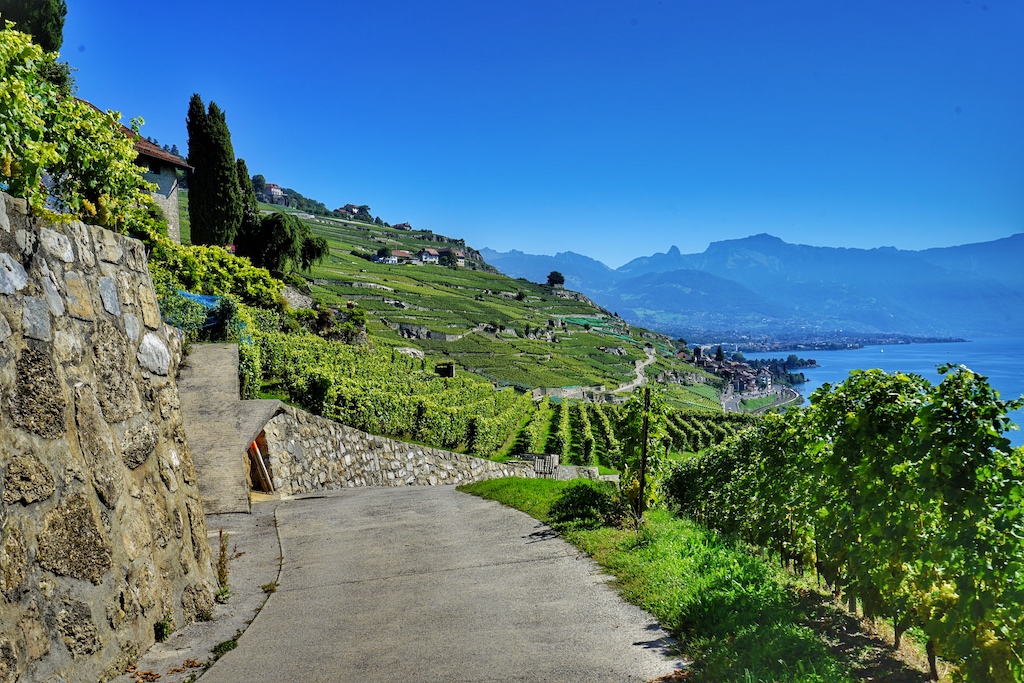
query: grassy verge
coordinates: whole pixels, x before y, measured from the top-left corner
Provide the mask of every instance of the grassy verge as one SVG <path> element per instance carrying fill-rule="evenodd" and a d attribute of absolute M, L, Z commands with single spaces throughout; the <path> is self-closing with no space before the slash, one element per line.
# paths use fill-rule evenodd
<path fill-rule="evenodd" d="M 654 510 L 639 533 L 605 526 L 594 530 L 566 529 L 562 535 L 615 575 L 622 597 L 650 611 L 682 644 L 684 655 L 695 662 L 685 680 L 700 681 L 768 681 L 809 683 L 863 680 L 923 681 L 923 675 L 890 658 L 886 649 L 859 631 L 859 622 L 844 615 L 830 600 L 749 549 L 663 510 Z M 569 483 L 550 480 L 499 479 L 462 486 L 460 490 L 517 508 L 542 521 L 550 521 L 550 509 Z"/>

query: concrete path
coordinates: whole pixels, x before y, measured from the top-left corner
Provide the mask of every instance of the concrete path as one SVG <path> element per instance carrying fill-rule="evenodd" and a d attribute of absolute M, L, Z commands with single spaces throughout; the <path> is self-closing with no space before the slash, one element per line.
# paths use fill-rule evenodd
<path fill-rule="evenodd" d="M 247 448 L 277 411 L 284 406 L 277 400 L 243 400 L 239 399 L 238 350 L 237 344 L 193 344 L 181 369 L 177 382 L 186 434 L 198 476 L 200 492 L 205 512 L 209 514 L 230 513 L 244 513 L 249 511 L 249 494 Z"/>
<path fill-rule="evenodd" d="M 280 585 L 238 644 L 202 677 L 202 683 L 301 681 L 305 682 L 510 682 L 577 681 L 618 683 L 651 680 L 680 668 L 668 636 L 647 613 L 619 599 L 595 564 L 527 515 L 446 487 L 349 489 L 322 495 L 309 494 L 276 504 L 284 560 Z"/>

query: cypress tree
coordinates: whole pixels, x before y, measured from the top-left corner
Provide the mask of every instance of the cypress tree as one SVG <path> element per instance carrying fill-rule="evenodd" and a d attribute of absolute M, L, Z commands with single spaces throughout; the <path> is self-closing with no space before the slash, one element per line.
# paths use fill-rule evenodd
<path fill-rule="evenodd" d="M 65 0 L 0 0 L 0 15 L 6 20 L 15 22 L 15 30 L 32 35 L 35 43 L 39 45 L 47 52 L 58 52 L 63 42 L 63 30 L 67 9 Z"/>
<path fill-rule="evenodd" d="M 242 219 L 235 239 L 236 253 L 243 256 L 248 256 L 257 262 L 260 247 L 259 242 L 261 233 L 260 216 L 255 190 L 249 176 L 245 160 L 240 158 L 236 166 L 242 206 Z"/>
<path fill-rule="evenodd" d="M 188 163 L 195 169 L 189 180 L 189 211 L 193 243 L 222 245 L 230 243 L 237 233 L 242 220 L 243 209 L 236 163 L 224 112 L 212 101 L 204 113 L 202 98 L 195 93 L 190 102 L 188 116 L 186 121 L 189 137 L 189 152 Z"/>
<path fill-rule="evenodd" d="M 206 209 L 208 202 L 208 184 L 205 180 L 209 142 L 209 134 L 205 106 L 199 94 L 193 94 L 189 106 L 186 122 L 188 137 L 188 152 L 187 163 L 194 168 L 188 179 L 189 193 L 188 211 L 191 228 L 191 239 L 194 244 L 209 244 L 211 239 L 207 232 Z"/>

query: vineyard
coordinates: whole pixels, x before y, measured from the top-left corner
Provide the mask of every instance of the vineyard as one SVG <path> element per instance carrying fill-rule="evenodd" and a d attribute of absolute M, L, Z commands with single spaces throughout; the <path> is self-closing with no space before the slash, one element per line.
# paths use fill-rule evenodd
<path fill-rule="evenodd" d="M 1024 680 L 1024 449 L 1012 449 L 1004 434 L 1011 426 L 1005 414 L 1020 402 L 1000 400 L 985 379 L 964 368 L 945 368 L 945 379 L 937 386 L 918 376 L 874 370 L 854 372 L 844 383 L 816 390 L 807 410 L 767 416 L 705 454 L 676 466 L 666 486 L 681 510 L 699 522 L 769 550 L 795 569 L 811 568 L 854 608 L 859 604 L 864 616 L 891 619 L 897 647 L 905 630 L 916 627 L 924 633 L 933 676 L 937 677 L 936 656 L 956 666 L 956 679 L 991 682 Z"/>
<path fill-rule="evenodd" d="M 243 314 L 248 320 L 253 343 L 241 345 L 244 390 L 249 397 L 258 395 L 258 386 L 271 387 L 282 397 L 308 410 L 366 431 L 487 457 L 533 453 L 554 453 L 566 464 L 613 466 L 619 449 L 621 409 L 619 405 L 564 401 L 555 403 L 545 396 L 535 405 L 529 394 L 501 387 L 463 370 L 454 377 L 438 377 L 428 362 L 416 360 L 386 347 L 382 349 L 331 342 L 309 332 L 279 332 L 276 315 L 262 321 L 258 310 L 245 308 Z M 666 445 L 677 451 L 698 451 L 718 443 L 753 419 L 749 416 L 724 414 L 717 410 L 668 410 L 666 417 L 669 439 Z"/>

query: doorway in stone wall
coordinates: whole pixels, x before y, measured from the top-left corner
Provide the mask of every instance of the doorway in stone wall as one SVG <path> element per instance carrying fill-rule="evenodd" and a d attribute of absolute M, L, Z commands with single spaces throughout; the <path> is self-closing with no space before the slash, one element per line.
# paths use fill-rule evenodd
<path fill-rule="evenodd" d="M 252 490 L 257 492 L 270 493 L 274 492 L 274 488 L 271 469 L 267 456 L 267 444 L 265 433 L 261 432 L 248 448 L 249 468 Z"/>

